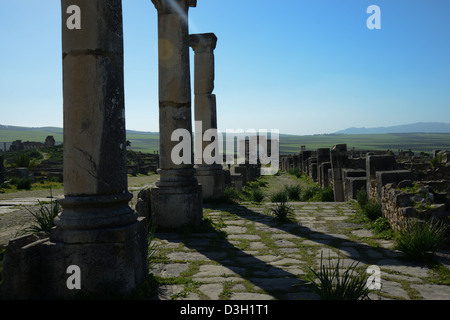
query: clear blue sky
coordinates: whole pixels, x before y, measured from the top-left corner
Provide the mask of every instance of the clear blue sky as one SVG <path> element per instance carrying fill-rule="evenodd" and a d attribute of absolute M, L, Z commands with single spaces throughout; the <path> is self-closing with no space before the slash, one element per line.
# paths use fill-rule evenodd
<path fill-rule="evenodd" d="M 298 134 L 313 134 L 328 133 L 354 126 L 376 127 L 424 121 L 450 122 L 450 1 L 445 0 L 220 0 L 198 0 L 196 8 L 190 8 L 190 33 L 214 32 L 217 36 L 215 93 L 217 97 L 218 123 L 219 129 L 279 129 L 281 133 Z M 24 126 L 62 126 L 61 18 L 60 0 L 0 0 L 0 124 Z M 126 120 L 128 129 L 147 131 L 158 131 L 157 60 L 157 19 L 156 10 L 150 0 L 123 0 L 124 29 Z M 369 30 L 366 26 L 368 5 L 379 5 L 381 12 L 381 30 Z"/>

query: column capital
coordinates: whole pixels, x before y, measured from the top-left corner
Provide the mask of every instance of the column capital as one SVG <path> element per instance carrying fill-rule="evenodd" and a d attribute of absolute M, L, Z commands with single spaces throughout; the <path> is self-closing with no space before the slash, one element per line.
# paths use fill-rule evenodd
<path fill-rule="evenodd" d="M 165 13 L 170 13 L 179 12 L 176 7 L 177 6 L 181 7 L 183 9 L 187 9 L 190 7 L 196 7 L 197 3 L 197 0 L 151 0 L 157 10 L 162 12 Z"/>
<path fill-rule="evenodd" d="M 204 33 L 202 34 L 191 34 L 189 37 L 189 43 L 190 47 L 192 47 L 195 52 L 211 52 L 216 48 L 217 42 L 217 38 L 215 34 L 213 33 Z"/>

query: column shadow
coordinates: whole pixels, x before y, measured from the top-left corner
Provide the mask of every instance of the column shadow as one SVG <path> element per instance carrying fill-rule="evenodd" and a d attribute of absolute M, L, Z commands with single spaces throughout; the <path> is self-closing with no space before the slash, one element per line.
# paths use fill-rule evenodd
<path fill-rule="evenodd" d="M 249 281 L 277 299 L 284 299 L 288 296 L 309 299 L 320 299 L 308 285 L 308 281 L 303 280 L 299 276 L 271 263 L 259 259 L 253 255 L 238 248 L 226 237 L 221 237 L 216 231 L 215 247 L 205 247 L 201 242 L 201 234 L 197 234 L 193 237 L 186 237 L 180 241 L 189 249 L 197 251 L 209 259 L 231 270 L 245 280 Z M 360 265 L 375 265 L 379 267 L 392 266 L 427 267 L 424 263 L 406 260 L 397 250 L 381 247 L 373 247 L 368 244 L 352 240 L 337 234 L 331 234 L 313 229 L 296 221 L 281 222 L 275 217 L 252 210 L 241 204 L 227 205 L 213 204 L 204 207 L 229 212 L 243 219 L 257 222 L 270 228 L 274 228 L 303 240 L 313 241 L 316 245 L 324 247 L 318 249 L 319 252 L 325 248 L 336 248 L 341 254 L 330 258 L 340 258 L 342 262 L 348 261 L 347 265 L 354 260 Z M 288 258 L 291 253 L 282 253 Z M 315 261 L 319 261 L 321 257 L 316 257 Z M 329 258 L 325 252 L 324 259 Z M 316 268 L 319 266 L 315 265 L 309 267 Z M 360 254 L 363 250 L 366 254 Z M 375 253 L 375 257 L 370 255 Z"/>

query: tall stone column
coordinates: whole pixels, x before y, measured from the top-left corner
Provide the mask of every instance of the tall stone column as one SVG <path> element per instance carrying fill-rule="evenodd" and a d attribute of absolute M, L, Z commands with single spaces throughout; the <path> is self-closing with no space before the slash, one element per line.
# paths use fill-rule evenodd
<path fill-rule="evenodd" d="M 211 156 L 215 159 L 215 154 L 204 154 L 205 150 L 209 145 L 214 144 L 215 148 L 215 152 L 219 152 L 217 125 L 216 100 L 215 94 L 212 94 L 214 87 L 215 70 L 214 61 L 214 52 L 217 42 L 217 37 L 212 33 L 196 34 L 190 35 L 190 45 L 193 49 L 195 54 L 194 59 L 194 83 L 195 103 L 194 114 L 195 121 L 201 123 L 201 135 L 197 138 L 202 138 L 201 159 L 201 164 L 195 165 L 196 171 L 196 175 L 198 182 L 202 184 L 203 198 L 209 198 L 213 199 L 223 197 L 225 187 L 224 174 L 222 168 L 222 162 L 218 163 L 211 163 L 212 159 L 205 161 L 205 157 Z M 212 129 L 216 131 L 215 142 L 203 141 L 205 131 Z"/>
<path fill-rule="evenodd" d="M 62 0 L 63 97 L 64 101 L 64 198 L 60 201 L 63 211 L 55 221 L 56 228 L 50 233 L 50 240 L 59 245 L 64 262 L 61 266 L 72 264 L 79 266 L 83 278 L 82 287 L 86 292 L 101 293 L 114 287 L 118 294 L 125 293 L 142 282 L 148 272 L 146 222 L 131 209 L 128 204 L 132 197 L 127 188 L 126 145 L 124 98 L 123 49 L 122 6 L 121 0 Z M 74 4 L 80 8 L 81 29 L 69 29 L 66 25 L 67 9 Z"/>
<path fill-rule="evenodd" d="M 189 47 L 188 14 L 189 7 L 196 7 L 196 0 L 152 0 L 158 12 L 159 84 L 160 165 L 159 173 L 160 178 L 150 192 L 151 198 L 151 217 L 158 225 L 166 227 L 178 227 L 190 223 L 199 223 L 202 218 L 202 194 L 201 187 L 194 175 L 195 171 L 193 162 L 191 100 Z M 183 149 L 183 152 L 190 152 L 187 162 L 175 163 L 172 158 L 172 151 L 181 141 L 172 141 L 172 135 L 176 129 L 183 129 L 190 134 L 190 150 Z"/>
<path fill-rule="evenodd" d="M 147 259 L 148 245 L 146 220 L 138 217 L 128 204 L 132 196 L 127 190 L 124 103 L 122 8 L 121 0 L 61 0 L 62 16 L 63 103 L 64 115 L 64 198 L 60 200 L 63 210 L 55 220 L 55 226 L 48 234 L 30 235 L 9 241 L 3 265 L 3 280 L 1 294 L 11 299 L 70 299 L 79 295 L 96 299 L 127 296 L 147 278 L 149 272 Z M 70 28 L 66 21 L 73 10 L 78 13 L 81 23 L 80 28 Z"/>

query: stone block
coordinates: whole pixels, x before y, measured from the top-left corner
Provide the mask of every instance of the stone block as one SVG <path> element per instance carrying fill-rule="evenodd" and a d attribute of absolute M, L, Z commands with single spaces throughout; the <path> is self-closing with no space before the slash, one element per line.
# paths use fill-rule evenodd
<path fill-rule="evenodd" d="M 359 169 L 355 169 L 345 168 L 343 170 L 342 168 L 343 177 L 344 179 L 348 177 L 366 177 L 366 170 Z"/>
<path fill-rule="evenodd" d="M 230 174 L 231 185 L 232 184 L 236 190 L 241 190 L 245 184 L 244 182 L 245 180 L 244 176 L 242 174 L 238 174 L 234 173 L 236 174 Z"/>
<path fill-rule="evenodd" d="M 331 162 L 324 162 L 320 164 L 318 172 L 319 172 L 319 183 L 322 188 L 327 188 L 329 185 L 329 181 L 330 181 L 328 172 L 331 168 Z"/>
<path fill-rule="evenodd" d="M 225 188 L 225 178 L 224 173 L 220 165 L 210 166 L 200 166 L 196 167 L 196 172 L 195 176 L 197 179 L 198 183 L 202 185 L 202 189 L 203 199 L 217 199 L 223 197 Z"/>
<path fill-rule="evenodd" d="M 375 197 L 376 193 L 376 171 L 389 171 L 397 169 L 397 164 L 394 155 L 377 155 L 368 153 L 366 157 L 366 165 L 367 187 L 367 191 L 369 198 Z"/>
<path fill-rule="evenodd" d="M 412 174 L 411 171 L 407 170 L 393 170 L 391 171 L 377 171 L 376 174 L 376 191 L 378 198 L 378 199 L 381 203 L 381 197 L 382 187 L 389 183 L 399 183 L 400 181 L 407 180 L 412 178 Z"/>
<path fill-rule="evenodd" d="M 138 193 L 137 200 L 135 208 L 139 216 L 144 217 L 148 219 L 150 218 L 150 189 L 152 188 L 146 188 L 144 189 L 143 189 Z"/>
<path fill-rule="evenodd" d="M 345 201 L 350 201 L 348 200 L 356 199 L 357 193 L 360 189 L 364 188 L 365 190 L 366 186 L 366 177 L 346 177 L 344 181 L 344 185 Z"/>
<path fill-rule="evenodd" d="M 201 222 L 203 215 L 203 207 L 202 186 L 199 184 L 196 185 L 180 186 L 157 186 L 152 188 L 150 192 L 151 198 L 151 220 L 158 225 L 162 227 L 177 228 L 189 224 L 198 224 Z"/>
<path fill-rule="evenodd" d="M 309 173 L 310 171 L 310 178 L 315 182 L 319 181 L 318 180 L 318 177 L 317 162 L 311 162 L 309 166 L 310 168 Z"/>
<path fill-rule="evenodd" d="M 2 298 L 9 299 L 73 299 L 79 296 L 90 297 L 94 299 L 125 297 L 145 280 L 148 275 L 147 246 L 147 220 L 141 217 L 133 224 L 126 226 L 102 231 L 109 234 L 109 241 L 96 241 L 88 243 L 77 243 L 69 244 L 61 242 L 53 242 L 47 237 L 37 238 L 29 236 L 11 240 L 7 248 L 4 261 L 3 281 L 1 290 Z M 80 287 L 75 289 L 67 287 L 68 279 L 71 275 L 68 271 L 69 266 L 79 266 L 79 281 Z M 116 241 L 112 239 L 121 239 L 124 241 Z"/>
<path fill-rule="evenodd" d="M 1 154 L 0 156 L 0 184 L 2 184 L 5 180 L 5 172 L 3 160 L 3 156 Z"/>
<path fill-rule="evenodd" d="M 342 174 L 342 169 L 347 167 L 348 160 L 347 145 L 345 144 L 336 144 L 331 150 L 330 156 L 331 160 L 332 171 L 333 185 L 334 198 L 336 202 L 344 201 L 345 197 L 344 192 L 344 182 Z"/>
<path fill-rule="evenodd" d="M 248 172 L 249 170 L 247 166 L 243 165 L 238 165 L 240 166 L 235 166 L 234 169 L 235 174 L 240 174 L 242 177 L 242 184 L 244 185 L 249 181 Z"/>

